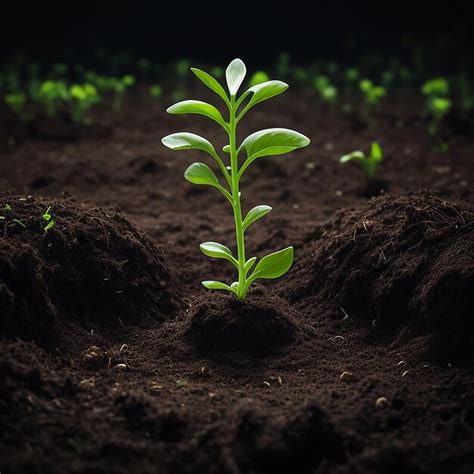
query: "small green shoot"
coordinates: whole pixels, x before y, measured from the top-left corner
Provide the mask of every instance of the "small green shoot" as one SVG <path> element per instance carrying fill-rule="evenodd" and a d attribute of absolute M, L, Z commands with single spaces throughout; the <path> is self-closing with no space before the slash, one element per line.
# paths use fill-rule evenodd
<path fill-rule="evenodd" d="M 75 84 L 70 87 L 71 107 L 71 117 L 74 122 L 79 123 L 88 123 L 89 120 L 86 113 L 96 104 L 100 102 L 100 97 L 96 88 L 94 85 L 87 83 L 85 84 Z"/>
<path fill-rule="evenodd" d="M 66 83 L 62 81 L 55 81 L 49 80 L 42 83 L 39 92 L 39 99 L 43 104 L 47 113 L 48 117 L 55 117 L 57 113 L 59 107 L 62 102 L 68 101 L 69 97 L 68 89 Z"/>
<path fill-rule="evenodd" d="M 314 86 L 323 101 L 329 103 L 333 103 L 336 101 L 338 94 L 337 88 L 333 85 L 328 77 L 324 75 L 320 75 L 315 78 L 314 82 Z"/>
<path fill-rule="evenodd" d="M 8 94 L 4 96 L 5 103 L 10 107 L 20 120 L 20 121 L 24 122 L 28 120 L 28 116 L 25 110 L 26 99 L 26 95 L 22 93 L 11 93 L 13 94 Z"/>
<path fill-rule="evenodd" d="M 268 74 L 263 71 L 256 71 L 251 77 L 249 81 L 249 86 L 251 87 L 266 82 L 270 80 Z"/>
<path fill-rule="evenodd" d="M 44 234 L 44 235 L 48 234 L 46 233 L 55 226 L 55 221 L 53 218 L 51 211 L 51 206 L 47 208 L 47 209 L 41 216 L 43 220 L 46 223 L 43 228 Z"/>
<path fill-rule="evenodd" d="M 446 79 L 440 77 L 425 82 L 422 88 L 422 93 L 427 97 L 426 108 L 431 117 L 431 122 L 428 127 L 428 133 L 433 136 L 436 135 L 445 117 L 449 112 L 452 106 L 452 103 L 448 96 L 450 91 L 449 83 Z"/>
<path fill-rule="evenodd" d="M 151 86 L 150 85 L 149 92 L 150 96 L 154 98 L 155 99 L 159 99 L 162 95 L 162 88 L 160 85 L 156 84 Z"/>
<path fill-rule="evenodd" d="M 202 282 L 203 286 L 212 290 L 224 290 L 235 294 L 239 300 L 244 300 L 251 285 L 258 279 L 272 279 L 281 277 L 289 270 L 293 261 L 293 247 L 288 247 L 268 255 L 258 261 L 256 256 L 246 258 L 245 233 L 252 224 L 270 212 L 272 208 L 267 205 L 259 205 L 251 209 L 244 218 L 241 205 L 240 181 L 248 167 L 256 160 L 262 157 L 285 154 L 308 145 L 311 140 L 299 133 L 285 128 L 271 128 L 252 133 L 238 145 L 237 138 L 238 125 L 248 111 L 259 103 L 283 93 L 289 86 L 284 82 L 272 80 L 251 87 L 238 97 L 238 92 L 246 75 L 246 65 L 239 59 L 235 59 L 228 66 L 225 73 L 228 93 L 214 77 L 204 71 L 192 68 L 192 72 L 210 89 L 222 99 L 228 111 L 227 120 L 214 105 L 195 100 L 186 100 L 173 105 L 166 110 L 170 114 L 194 114 L 206 116 L 218 124 L 226 133 L 228 144 L 224 146 L 223 152 L 229 156 L 230 167 L 226 163 L 208 140 L 193 133 L 187 132 L 174 133 L 163 138 L 162 142 L 168 148 L 178 151 L 191 149 L 205 151 L 215 160 L 224 178 L 223 185 L 212 169 L 204 163 L 192 163 L 184 173 L 185 179 L 194 184 L 214 187 L 224 196 L 231 206 L 234 216 L 237 256 L 225 245 L 214 242 L 205 242 L 200 245 L 200 250 L 209 257 L 227 260 L 237 269 L 238 279 L 229 285 L 219 281 L 207 280 Z M 240 158 L 243 153 L 247 156 Z"/>
<path fill-rule="evenodd" d="M 373 142 L 371 146 L 370 154 L 368 155 L 361 151 L 353 151 L 352 153 L 342 156 L 339 161 L 343 165 L 351 162 L 355 162 L 359 164 L 362 168 L 366 176 L 369 180 L 373 179 L 383 158 L 383 154 L 382 150 L 380 146 L 377 142 Z"/>
<path fill-rule="evenodd" d="M 386 92 L 384 87 L 375 85 L 373 83 L 370 79 L 364 79 L 359 82 L 359 89 L 363 94 L 364 98 L 364 102 L 369 109 L 370 109 L 378 105 L 381 99 L 385 96 Z"/>

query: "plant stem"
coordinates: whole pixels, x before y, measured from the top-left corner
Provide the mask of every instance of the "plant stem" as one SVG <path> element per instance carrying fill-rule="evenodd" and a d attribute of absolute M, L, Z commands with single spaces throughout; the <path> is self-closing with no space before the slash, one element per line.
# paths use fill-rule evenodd
<path fill-rule="evenodd" d="M 239 187 L 239 178 L 238 161 L 236 143 L 236 116 L 235 95 L 231 99 L 231 106 L 229 109 L 230 115 L 228 136 L 229 136 L 230 157 L 231 165 L 231 183 L 236 237 L 238 268 L 238 277 L 237 296 L 239 300 L 245 299 L 245 285 L 246 281 L 245 268 L 245 242 L 242 221 L 242 216 Z"/>

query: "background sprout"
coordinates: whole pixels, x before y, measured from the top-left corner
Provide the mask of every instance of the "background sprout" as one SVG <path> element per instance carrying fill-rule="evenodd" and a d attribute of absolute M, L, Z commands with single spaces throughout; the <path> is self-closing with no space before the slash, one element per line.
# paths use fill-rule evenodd
<path fill-rule="evenodd" d="M 38 98 L 43 104 L 47 113 L 48 117 L 54 117 L 57 113 L 57 111 L 61 103 L 69 100 L 69 92 L 66 83 L 63 81 L 53 81 L 49 80 L 42 83 L 38 94 Z"/>
<path fill-rule="evenodd" d="M 422 87 L 422 93 L 426 96 L 447 96 L 450 91 L 449 82 L 444 78 L 440 77 L 438 78 L 432 79 L 425 82 Z"/>
<path fill-rule="evenodd" d="M 212 169 L 204 163 L 194 163 L 187 168 L 184 175 L 186 180 L 194 184 L 214 187 L 224 196 L 231 206 L 234 216 L 237 256 L 225 245 L 215 242 L 206 242 L 200 245 L 200 250 L 207 256 L 226 260 L 234 266 L 238 273 L 238 280 L 229 285 L 218 281 L 208 280 L 201 282 L 206 288 L 214 290 L 224 290 L 235 294 L 239 300 L 244 300 L 250 287 L 257 279 L 272 279 L 281 277 L 289 270 L 293 261 L 293 247 L 288 247 L 265 256 L 258 261 L 256 256 L 247 258 L 245 244 L 245 233 L 250 225 L 270 212 L 272 208 L 267 205 L 259 205 L 253 208 L 243 217 L 241 204 L 240 181 L 246 170 L 253 162 L 261 157 L 284 154 L 308 145 L 311 140 L 299 133 L 285 128 L 273 128 L 258 131 L 250 135 L 238 145 L 237 130 L 238 124 L 249 110 L 259 103 L 281 94 L 289 87 L 285 82 L 271 80 L 251 87 L 238 97 L 238 93 L 246 74 L 245 64 L 239 59 L 235 59 L 228 66 L 225 73 L 228 91 L 211 75 L 201 70 L 192 68 L 193 73 L 210 89 L 218 95 L 225 104 L 228 111 L 228 118 L 224 119 L 219 110 L 210 104 L 195 100 L 186 100 L 173 105 L 166 110 L 172 114 L 193 114 L 204 115 L 218 124 L 225 131 L 228 141 L 224 149 L 231 159 L 229 167 L 208 140 L 190 132 L 182 132 L 169 135 L 162 139 L 163 144 L 173 150 L 183 150 L 192 149 L 204 151 L 215 160 L 223 176 L 223 185 Z"/>
<path fill-rule="evenodd" d="M 249 81 L 249 86 L 253 86 L 269 81 L 270 78 L 269 78 L 268 74 L 263 71 L 256 71 L 251 77 Z"/>
<path fill-rule="evenodd" d="M 159 85 L 157 84 L 150 86 L 149 91 L 150 95 L 155 99 L 157 99 L 161 97 L 162 93 L 162 87 Z"/>
<path fill-rule="evenodd" d="M 381 98 L 384 97 L 386 92 L 384 87 L 374 85 L 370 79 L 364 79 L 359 82 L 359 89 L 363 92 L 364 98 L 364 103 L 371 108 L 379 103 Z"/>
<path fill-rule="evenodd" d="M 371 146 L 370 154 L 368 155 L 361 151 L 353 151 L 352 153 L 342 156 L 339 161 L 343 165 L 351 162 L 355 162 L 359 164 L 362 168 L 366 176 L 369 180 L 373 179 L 383 158 L 383 153 L 381 148 L 377 142 L 373 142 Z"/>
<path fill-rule="evenodd" d="M 224 70 L 222 67 L 218 66 L 214 66 L 213 68 L 212 66 L 211 72 L 212 76 L 213 76 L 218 79 L 221 79 L 224 75 Z"/>
<path fill-rule="evenodd" d="M 13 111 L 22 122 L 27 121 L 28 117 L 25 110 L 26 99 L 26 95 L 22 93 L 14 93 L 10 94 L 6 94 L 4 98 L 5 102 Z"/>
<path fill-rule="evenodd" d="M 81 85 L 75 84 L 70 87 L 71 107 L 71 117 L 74 122 L 79 123 L 87 123 L 89 119 L 85 116 L 92 106 L 100 102 L 100 97 L 95 86 L 91 84 L 87 83 Z"/>
<path fill-rule="evenodd" d="M 356 82 L 359 78 L 359 73 L 358 69 L 354 68 L 348 68 L 345 72 L 345 76 L 347 81 L 350 83 L 352 83 Z"/>
<path fill-rule="evenodd" d="M 338 93 L 337 88 L 333 85 L 328 77 L 324 75 L 321 75 L 316 77 L 314 81 L 314 85 L 320 96 L 322 100 L 329 103 L 333 103 L 337 99 Z"/>
<path fill-rule="evenodd" d="M 450 110 L 452 106 L 452 102 L 447 96 L 449 95 L 450 89 L 448 81 L 444 78 L 439 78 L 431 79 L 423 84 L 422 88 L 422 92 L 427 98 L 427 102 L 426 104 L 427 110 L 431 117 L 431 122 L 428 128 L 428 132 L 431 136 L 436 134 L 442 121 Z"/>

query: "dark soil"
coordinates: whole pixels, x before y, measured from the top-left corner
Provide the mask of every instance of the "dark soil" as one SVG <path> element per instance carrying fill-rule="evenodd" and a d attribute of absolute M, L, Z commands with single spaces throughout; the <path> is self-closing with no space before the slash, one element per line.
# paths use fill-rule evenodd
<path fill-rule="evenodd" d="M 118 116 L 100 109 L 88 131 L 59 136 L 37 132 L 51 128 L 16 127 L 17 146 L 1 154 L 0 205 L 10 204 L 0 228 L 0 472 L 5 473 L 312 473 L 471 473 L 474 468 L 474 361 L 473 332 L 474 234 L 473 138 L 454 126 L 447 130 L 449 152 L 439 153 L 426 136 L 426 123 L 405 104 L 413 104 L 408 97 L 385 105 L 369 129 L 318 107 L 312 97 L 291 93 L 252 112 L 240 136 L 268 126 L 292 127 L 310 136 L 313 145 L 291 156 L 258 160 L 243 181 L 244 208 L 269 203 L 274 211 L 248 231 L 249 255 L 262 255 L 291 244 L 295 246 L 295 265 L 284 279 L 255 286 L 245 303 L 201 288 L 201 279 L 232 281 L 232 268 L 201 255 L 197 244 L 207 240 L 233 244 L 233 224 L 228 205 L 211 190 L 188 185 L 181 176 L 185 166 L 201 154 L 168 152 L 160 143 L 161 137 L 178 129 L 193 130 L 219 145 L 226 144 L 216 128 L 204 120 L 164 116 L 165 103 L 149 104 L 139 96 Z M 367 148 L 374 139 L 382 145 L 385 157 L 376 187 L 367 184 L 358 167 L 339 167 L 338 156 L 356 149 Z M 56 225 L 45 234 L 41 214 L 51 205 Z"/>

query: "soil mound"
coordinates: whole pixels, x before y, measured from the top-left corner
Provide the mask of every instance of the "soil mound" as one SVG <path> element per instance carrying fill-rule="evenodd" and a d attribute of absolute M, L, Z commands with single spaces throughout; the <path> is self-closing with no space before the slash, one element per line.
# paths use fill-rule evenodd
<path fill-rule="evenodd" d="M 233 295 L 208 292 L 201 295 L 194 300 L 183 324 L 185 337 L 189 340 L 200 350 L 206 352 L 240 352 L 259 355 L 267 355 L 293 342 L 297 326 L 297 313 L 290 307 L 286 301 L 261 289 L 254 289 L 243 302 L 238 301 Z"/>
<path fill-rule="evenodd" d="M 351 317 L 367 319 L 381 332 L 394 334 L 406 323 L 433 336 L 432 355 L 455 356 L 474 355 L 473 333 L 474 325 L 474 209 L 470 204 L 449 202 L 425 191 L 399 196 L 383 196 L 372 200 L 360 208 L 339 211 L 330 221 L 320 227 L 311 236 L 311 242 L 301 254 L 295 267 L 297 287 L 291 288 L 291 299 L 306 298 L 310 302 L 332 301 L 343 308 Z"/>
<path fill-rule="evenodd" d="M 103 210 L 79 203 L 70 198 L 47 200 L 2 195 L 0 199 L 1 208 L 0 233 L 0 306 L 2 310 L 0 321 L 0 334 L 32 340 L 45 347 L 50 345 L 63 327 L 73 321 L 81 322 L 85 327 L 118 326 L 142 322 L 148 318 L 161 319 L 177 306 L 172 290 L 173 272 L 167 263 L 163 250 L 155 245 L 117 210 Z M 46 234 L 43 227 L 48 223 L 41 217 L 49 207 L 55 224 Z"/>

